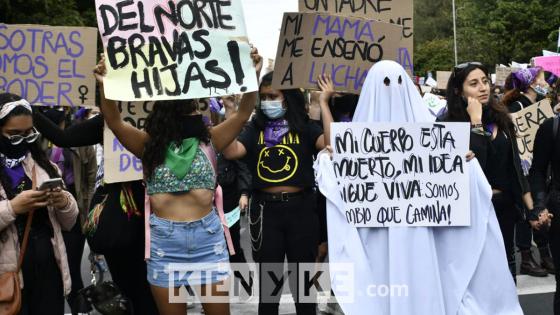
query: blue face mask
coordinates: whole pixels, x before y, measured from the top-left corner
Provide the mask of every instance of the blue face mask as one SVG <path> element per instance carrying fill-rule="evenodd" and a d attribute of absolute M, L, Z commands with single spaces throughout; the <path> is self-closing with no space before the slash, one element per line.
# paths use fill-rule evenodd
<path fill-rule="evenodd" d="M 539 85 L 535 85 L 537 86 L 532 86 L 533 90 L 537 93 L 537 95 L 542 97 L 546 97 L 549 91 L 547 87 L 543 87 Z"/>
<path fill-rule="evenodd" d="M 284 117 L 286 110 L 283 106 L 283 100 L 276 100 L 274 101 L 261 101 L 261 109 L 265 115 L 266 116 L 270 119 L 275 120 L 273 119 L 278 119 Z"/>

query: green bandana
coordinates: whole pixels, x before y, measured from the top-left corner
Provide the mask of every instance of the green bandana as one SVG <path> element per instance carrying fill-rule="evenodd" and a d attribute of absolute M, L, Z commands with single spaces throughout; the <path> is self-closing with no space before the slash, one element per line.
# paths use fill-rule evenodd
<path fill-rule="evenodd" d="M 196 154 L 199 144 L 199 140 L 196 138 L 188 138 L 183 140 L 180 146 L 177 146 L 176 143 L 173 143 L 167 148 L 165 160 L 165 164 L 175 176 L 179 179 L 183 179 L 189 171 Z"/>

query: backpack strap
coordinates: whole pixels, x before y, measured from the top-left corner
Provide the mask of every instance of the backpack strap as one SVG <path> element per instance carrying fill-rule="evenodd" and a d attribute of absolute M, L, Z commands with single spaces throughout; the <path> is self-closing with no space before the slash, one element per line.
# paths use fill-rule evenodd
<path fill-rule="evenodd" d="M 218 211 L 218 214 L 223 227 L 226 240 L 228 248 L 230 255 L 235 255 L 235 252 L 230 232 L 225 217 L 223 206 L 223 194 L 221 186 L 217 184 L 214 196 L 214 204 Z M 215 177 L 216 179 L 218 174 L 217 163 L 217 159 L 216 154 L 212 146 L 201 142 L 200 146 L 202 150 L 205 154 L 208 159 L 211 163 L 213 167 Z"/>
<path fill-rule="evenodd" d="M 151 239 L 150 226 L 149 222 L 151 213 L 151 204 L 149 195 L 147 193 L 147 189 L 145 186 L 144 193 L 145 191 L 144 202 L 144 213 L 145 235 L 145 260 L 146 260 L 150 259 L 151 247 Z"/>

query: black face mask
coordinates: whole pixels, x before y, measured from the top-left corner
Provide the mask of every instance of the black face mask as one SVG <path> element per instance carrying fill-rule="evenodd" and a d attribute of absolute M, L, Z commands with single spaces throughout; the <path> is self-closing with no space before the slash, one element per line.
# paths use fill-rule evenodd
<path fill-rule="evenodd" d="M 0 135 L 0 152 L 8 158 L 11 159 L 18 159 L 22 157 L 26 156 L 29 151 L 29 145 L 26 141 L 22 141 L 22 142 L 16 145 L 12 144 L 9 139 L 2 135 Z"/>
<path fill-rule="evenodd" d="M 181 136 L 182 136 L 182 139 L 191 138 L 199 138 L 207 133 L 207 127 L 203 120 L 202 115 L 190 115 L 183 118 L 182 124 L 183 128 Z"/>

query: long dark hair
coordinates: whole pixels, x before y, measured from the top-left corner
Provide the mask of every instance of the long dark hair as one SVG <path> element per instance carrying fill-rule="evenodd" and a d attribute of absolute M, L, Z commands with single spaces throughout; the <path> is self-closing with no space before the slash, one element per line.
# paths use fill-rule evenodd
<path fill-rule="evenodd" d="M 32 157 L 36 164 L 44 170 L 46 171 L 50 178 L 55 178 L 60 176 L 53 164 L 49 160 L 45 152 L 41 148 L 38 140 L 33 143 L 29 144 L 29 149 Z M 10 178 L 7 174 L 4 165 L 0 165 L 0 183 L 6 193 L 7 199 L 12 199 L 16 196 L 16 192 L 12 188 L 12 183 Z M 13 117 L 25 115 L 30 117 L 33 113 L 21 106 L 18 106 L 7 115 L 7 116 L 0 120 L 0 129 Z M 21 100 L 21 97 L 17 95 L 9 93 L 0 93 L 0 108 L 5 104 L 16 101 Z"/>
<path fill-rule="evenodd" d="M 291 131 L 301 134 L 304 131 L 305 125 L 309 120 L 305 107 L 305 97 L 302 91 L 298 89 L 288 89 L 284 90 L 281 90 L 287 105 L 287 110 L 285 116 Z M 266 123 L 269 119 L 263 113 L 259 106 L 253 121 L 258 130 L 264 130 Z M 259 91 L 263 87 L 271 86 L 273 78 L 273 72 L 270 72 L 263 77 L 259 87 Z"/>
<path fill-rule="evenodd" d="M 466 109 L 462 96 L 464 83 L 469 74 L 476 69 L 480 69 L 488 78 L 489 74 L 487 68 L 479 64 L 468 64 L 465 68 L 459 69 L 455 69 L 452 73 L 448 82 L 446 94 L 447 100 L 447 106 L 448 110 L 446 115 L 443 120 L 453 122 L 470 122 L 470 117 Z M 515 129 L 507 108 L 503 104 L 496 101 L 494 97 L 492 88 L 490 86 L 489 91 L 489 98 L 487 106 L 489 110 L 488 115 L 488 121 L 483 121 L 483 123 L 496 123 L 499 129 L 508 132 L 511 137 L 516 135 Z"/>
<path fill-rule="evenodd" d="M 146 180 L 151 177 L 155 168 L 162 164 L 165 160 L 166 151 L 169 145 L 175 142 L 179 143 L 188 135 L 196 138 L 205 143 L 210 142 L 210 134 L 200 115 L 200 120 L 193 124 L 185 124 L 186 117 L 190 115 L 197 110 L 198 102 L 195 100 L 170 100 L 168 101 L 159 101 L 154 104 L 153 110 L 147 118 L 145 131 L 150 135 L 150 140 L 146 144 L 142 159 L 144 173 Z"/>

